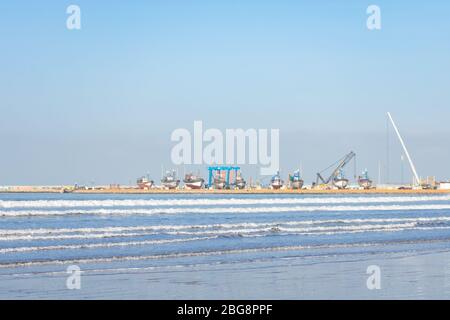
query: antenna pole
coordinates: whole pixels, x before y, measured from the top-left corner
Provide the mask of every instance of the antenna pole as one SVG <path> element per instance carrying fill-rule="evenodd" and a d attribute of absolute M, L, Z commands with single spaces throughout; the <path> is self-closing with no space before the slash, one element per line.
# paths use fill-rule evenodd
<path fill-rule="evenodd" d="M 412 171 L 414 175 L 415 180 L 414 184 L 417 186 L 420 185 L 420 179 L 418 175 L 415 167 L 408 151 L 397 127 L 389 111 L 387 114 L 391 122 L 398 137 L 403 149 L 406 156 L 410 165 Z"/>
<path fill-rule="evenodd" d="M 381 161 L 379 161 L 378 164 L 378 185 L 381 185 Z"/>
<path fill-rule="evenodd" d="M 386 184 L 389 184 L 390 182 L 390 140 L 389 123 L 389 119 L 386 119 Z"/>

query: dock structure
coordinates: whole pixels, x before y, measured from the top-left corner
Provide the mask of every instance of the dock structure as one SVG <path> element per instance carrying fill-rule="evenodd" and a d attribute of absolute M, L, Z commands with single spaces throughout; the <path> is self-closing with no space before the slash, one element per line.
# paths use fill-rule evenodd
<path fill-rule="evenodd" d="M 208 187 L 212 187 L 214 174 L 216 171 L 219 175 L 223 172 L 221 171 L 226 171 L 226 187 L 230 187 L 230 172 L 234 171 L 235 174 L 234 177 L 237 177 L 237 174 L 240 169 L 240 167 L 230 166 L 212 166 L 208 167 L 208 169 L 209 174 L 208 175 Z"/>
<path fill-rule="evenodd" d="M 421 189 L 409 188 L 401 189 L 388 187 L 380 188 L 364 189 L 360 188 L 356 189 L 351 188 L 343 189 L 320 189 L 316 188 L 300 189 L 279 189 L 277 190 L 265 188 L 261 189 L 252 188 L 246 189 L 224 189 L 220 190 L 216 189 L 160 189 L 162 188 L 146 189 L 132 188 L 132 187 L 116 189 L 111 189 L 107 187 L 103 188 L 82 189 L 71 191 L 77 194 L 191 194 L 195 195 L 204 194 L 270 194 L 313 195 L 346 195 L 350 194 L 369 195 L 389 195 L 393 194 L 416 195 L 450 195 L 450 183 L 446 183 L 437 189 Z M 61 187 L 57 188 L 30 188 L 17 187 L 13 188 L 0 188 L 0 194 L 5 193 L 61 193 Z"/>

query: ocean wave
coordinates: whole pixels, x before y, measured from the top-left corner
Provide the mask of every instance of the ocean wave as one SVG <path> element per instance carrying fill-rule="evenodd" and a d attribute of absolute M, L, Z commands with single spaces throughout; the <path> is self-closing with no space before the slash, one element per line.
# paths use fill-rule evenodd
<path fill-rule="evenodd" d="M 175 239 L 161 240 L 134 241 L 126 242 L 120 242 L 98 243 L 85 244 L 67 245 L 40 246 L 26 247 L 0 248 L 0 253 L 27 252 L 37 251 L 60 250 L 92 249 L 101 248 L 122 247 L 135 246 L 154 245 L 178 243 L 194 241 L 209 240 L 216 238 L 217 237 L 198 237 L 194 238 Z"/>
<path fill-rule="evenodd" d="M 0 268 L 9 268 L 26 267 L 48 265 L 85 264 L 122 262 L 131 261 L 157 260 L 175 258 L 201 257 L 227 255 L 258 253 L 270 252 L 293 251 L 298 251 L 320 249 L 343 249 L 359 247 L 363 248 L 391 244 L 414 243 L 424 243 L 440 241 L 447 241 L 450 239 L 424 239 L 420 240 L 407 240 L 391 241 L 388 243 L 382 241 L 376 242 L 341 244 L 309 245 L 296 245 L 286 246 L 266 247 L 254 248 L 232 249 L 204 251 L 160 254 L 152 255 L 128 256 L 97 257 L 91 258 L 67 259 L 55 259 L 13 262 L 0 263 Z"/>
<path fill-rule="evenodd" d="M 208 228 L 199 228 L 173 229 L 176 231 L 168 231 L 171 229 L 166 228 L 159 233 L 101 233 L 42 235 L 43 234 L 26 234 L 16 235 L 11 233 L 0 236 L 0 241 L 15 241 L 22 240 L 33 241 L 40 240 L 97 239 L 119 237 L 120 238 L 163 234 L 175 236 L 186 236 L 209 237 L 212 239 L 231 236 L 248 237 L 262 235 L 279 234 L 288 235 L 330 235 L 348 233 L 377 232 L 387 232 L 409 230 L 425 230 L 450 229 L 450 227 L 442 224 L 449 219 L 439 221 L 435 219 L 431 220 L 419 220 L 405 219 L 401 223 L 379 224 L 373 223 L 376 219 L 372 223 L 360 224 L 352 224 L 324 226 L 310 226 L 306 227 L 300 223 L 270 223 L 256 224 L 252 228 L 247 225 L 243 224 L 231 226 Z M 173 240 L 148 240 L 148 244 L 152 244 L 152 241 L 167 241 L 169 244 Z M 90 246 L 80 245 L 76 245 L 72 248 L 87 248 Z M 91 247 L 101 247 L 103 244 L 96 244 Z M 56 249 L 61 248 L 58 246 L 50 246 Z M 145 240 L 138 243 L 145 244 Z M 139 242 L 126 242 L 131 244 Z M 183 242 L 185 239 L 178 240 Z"/>
<path fill-rule="evenodd" d="M 156 233 L 95 233 L 91 234 L 87 233 L 83 233 L 81 234 L 76 234 L 42 235 L 29 234 L 17 235 L 10 234 L 6 235 L 0 235 L 0 241 L 20 241 L 43 240 L 59 240 L 82 239 L 99 239 L 123 237 L 135 237 L 152 235 Z"/>
<path fill-rule="evenodd" d="M 171 207 L 176 206 L 209 206 L 226 205 L 230 206 L 247 205 L 280 205 L 303 204 L 328 204 L 391 203 L 426 202 L 433 201 L 450 201 L 450 195 L 444 195 L 440 196 L 409 196 L 361 197 L 312 197 L 290 198 L 269 198 L 247 199 L 238 198 L 208 199 L 170 199 L 164 200 L 158 199 L 154 199 L 100 200 L 0 200 L 0 208 L 6 209 L 23 208 L 59 208 L 98 207 L 102 208 L 119 207 L 154 207 L 167 206 Z"/>
<path fill-rule="evenodd" d="M 353 206 L 294 206 L 286 207 L 282 206 L 264 207 L 223 207 L 201 208 L 176 208 L 128 209 L 91 209 L 87 210 L 81 209 L 51 210 L 20 210 L 14 211 L 4 210 L 0 211 L 0 216 L 7 217 L 34 216 L 52 216 L 75 215 L 144 215 L 167 214 L 172 214 L 197 213 L 201 214 L 230 213 L 266 213 L 289 212 L 307 212 L 330 211 L 349 211 L 353 212 L 358 211 L 362 212 L 367 211 L 399 211 L 422 210 L 450 210 L 450 204 L 422 204 L 420 205 L 375 205 Z"/>
<path fill-rule="evenodd" d="M 418 225 L 412 221 L 408 223 L 392 224 L 359 225 L 337 226 L 323 226 L 303 228 L 297 228 L 277 226 L 263 228 L 243 229 L 220 230 L 198 231 L 181 231 L 173 232 L 173 234 L 180 235 L 200 235 L 213 234 L 217 235 L 234 233 L 241 234 L 249 233 L 268 232 L 279 232 L 302 233 L 312 233 L 320 231 L 351 231 L 358 230 L 356 231 L 379 230 L 397 229 L 404 228 L 413 228 Z"/>
<path fill-rule="evenodd" d="M 52 260 L 30 261 L 7 263 L 0 263 L 0 267 L 6 268 L 7 267 L 25 267 L 39 265 L 68 264 L 100 263 L 105 263 L 123 261 L 129 261 L 152 260 L 174 258 L 199 257 L 205 256 L 233 254 L 254 253 L 276 251 L 283 251 L 302 250 L 310 248 L 332 247 L 330 246 L 302 246 L 296 245 L 298 246 L 289 246 L 267 247 L 262 248 L 240 249 L 219 250 L 211 251 L 193 252 L 173 253 L 152 255 L 132 256 L 117 256 L 102 258 L 97 258 L 66 259 L 62 260 L 58 259 Z M 333 247 L 347 247 L 350 245 L 333 245 Z"/>
<path fill-rule="evenodd" d="M 60 239 L 94 238 L 125 237 L 148 235 L 153 235 L 163 233 L 173 233 L 194 232 L 204 230 L 212 232 L 215 230 L 221 230 L 225 232 L 228 230 L 258 230 L 285 227 L 300 226 L 317 226 L 326 225 L 329 227 L 352 224 L 365 225 L 371 225 L 378 224 L 389 225 L 401 223 L 411 223 L 424 226 L 429 225 L 439 225 L 450 222 L 450 216 L 442 216 L 440 217 L 391 218 L 342 219 L 326 219 L 295 221 L 250 222 L 236 223 L 202 224 L 187 225 L 125 226 L 98 227 L 82 228 L 46 228 L 24 229 L 0 229 L 0 241 L 5 240 L 27 240 Z"/>

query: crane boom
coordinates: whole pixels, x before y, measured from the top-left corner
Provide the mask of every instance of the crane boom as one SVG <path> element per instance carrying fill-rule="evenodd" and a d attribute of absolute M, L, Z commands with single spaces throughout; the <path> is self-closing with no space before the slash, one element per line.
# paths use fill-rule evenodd
<path fill-rule="evenodd" d="M 345 167 L 356 155 L 352 150 L 350 153 L 349 153 L 337 162 L 338 163 L 339 163 L 337 167 L 333 170 L 332 174 L 326 179 L 322 177 L 321 173 L 317 173 L 317 177 L 316 184 L 318 184 L 319 180 L 323 182 L 321 183 L 327 184 L 331 183 L 334 178 L 338 175 L 339 171 Z M 324 171 L 330 168 L 331 166 L 324 170 Z"/>
<path fill-rule="evenodd" d="M 391 112 L 387 112 L 388 117 L 390 120 L 393 126 L 396 133 L 401 144 L 405 154 L 407 158 L 412 171 L 414 175 L 415 185 L 418 186 L 420 185 L 420 179 L 417 173 L 416 169 L 408 151 L 401 135 L 390 113 Z"/>

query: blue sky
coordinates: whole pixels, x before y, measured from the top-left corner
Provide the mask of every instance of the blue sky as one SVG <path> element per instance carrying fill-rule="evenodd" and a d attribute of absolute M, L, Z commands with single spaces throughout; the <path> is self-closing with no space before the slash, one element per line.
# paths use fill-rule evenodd
<path fill-rule="evenodd" d="M 357 171 L 367 167 L 376 177 L 378 161 L 386 162 L 386 111 L 391 111 L 398 123 L 422 176 L 435 175 L 441 179 L 450 179 L 450 129 L 447 122 L 450 117 L 450 38 L 449 2 L 443 1 L 416 2 L 410 1 L 77 1 L 33 1 L 0 2 L 0 135 L 0 184 L 119 183 L 128 183 L 148 171 L 155 180 L 159 179 L 162 165 L 170 168 L 170 133 L 177 128 L 192 128 L 193 120 L 202 120 L 205 127 L 230 128 L 281 128 L 281 170 L 286 174 L 302 164 L 306 181 L 312 181 L 316 172 L 351 150 L 358 154 Z M 380 5 L 382 17 L 382 30 L 369 32 L 366 27 L 366 7 L 371 4 Z M 66 7 L 71 4 L 80 5 L 82 15 L 82 29 L 77 31 L 66 30 Z M 391 136 L 391 180 L 400 180 L 400 148 Z M 256 176 L 257 168 L 249 167 L 246 174 Z"/>

